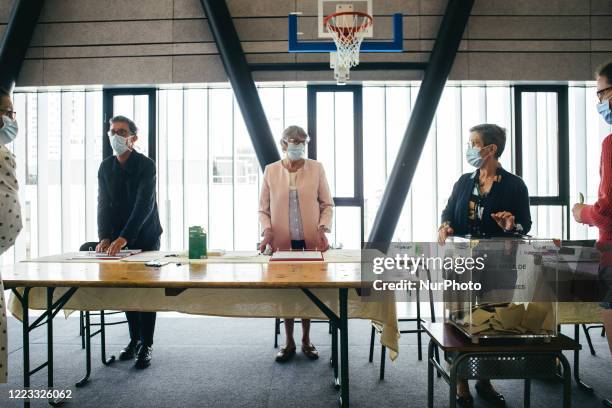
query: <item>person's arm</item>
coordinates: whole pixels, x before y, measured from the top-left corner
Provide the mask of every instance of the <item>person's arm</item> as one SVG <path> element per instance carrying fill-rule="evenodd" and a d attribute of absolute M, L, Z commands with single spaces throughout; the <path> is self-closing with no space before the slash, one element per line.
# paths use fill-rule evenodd
<path fill-rule="evenodd" d="M 459 190 L 463 180 L 463 175 L 454 185 L 450 196 L 448 200 L 445 208 L 441 214 L 441 223 L 444 224 L 453 225 L 455 221 L 454 216 L 454 211 L 459 194 Z"/>
<path fill-rule="evenodd" d="M 601 178 L 600 182 L 599 195 L 597 201 L 592 205 L 585 205 L 580 212 L 580 218 L 581 222 L 598 228 L 607 232 L 612 232 L 612 137 L 608 136 L 604 141 L 602 145 L 601 162 L 601 168 L 600 172 Z"/>
<path fill-rule="evenodd" d="M 320 213 L 318 229 L 322 229 L 326 232 L 331 232 L 331 225 L 333 217 L 333 210 L 334 204 L 324 170 L 322 164 L 319 164 L 319 175 L 318 198 Z"/>
<path fill-rule="evenodd" d="M 146 220 L 154 210 L 155 202 L 156 176 L 156 169 L 153 163 L 146 161 L 146 167 L 143 171 L 137 190 L 135 203 L 128 219 L 119 236 L 125 239 L 128 245 L 136 239 Z"/>
<path fill-rule="evenodd" d="M 99 241 L 110 240 L 112 236 L 111 213 L 111 199 L 108 193 L 107 185 L 103 173 L 103 167 L 101 164 L 98 173 L 98 200 L 97 213 L 98 235 Z"/>
<path fill-rule="evenodd" d="M 531 230 L 532 222 L 530 211 L 530 204 L 529 193 L 527 187 L 523 181 L 519 179 L 518 189 L 515 196 L 517 201 L 516 200 L 515 213 L 513 214 L 515 217 L 515 231 L 526 235 Z"/>
<path fill-rule="evenodd" d="M 260 194 L 258 214 L 261 228 L 262 234 L 267 230 L 272 228 L 271 221 L 270 198 L 270 189 L 268 179 L 268 166 L 266 166 L 264 170 L 263 181 L 261 190 Z"/>

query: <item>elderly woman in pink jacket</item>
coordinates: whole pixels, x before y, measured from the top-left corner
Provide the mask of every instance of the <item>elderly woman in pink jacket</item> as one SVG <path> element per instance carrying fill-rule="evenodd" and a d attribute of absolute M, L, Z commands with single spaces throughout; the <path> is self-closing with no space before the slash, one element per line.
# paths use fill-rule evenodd
<path fill-rule="evenodd" d="M 273 251 L 292 249 L 317 249 L 323 251 L 327 250 L 329 246 L 325 233 L 330 232 L 333 213 L 333 202 L 322 164 L 316 161 L 305 158 L 306 144 L 309 138 L 304 130 L 297 126 L 291 126 L 284 130 L 280 143 L 285 157 L 281 160 L 266 166 L 260 198 L 259 215 L 263 238 L 259 248 L 262 253 L 269 244 Z M 276 357 L 277 362 L 286 362 L 295 355 L 296 345 L 293 337 L 294 319 L 285 319 L 286 345 L 282 347 Z M 318 358 L 318 353 L 309 338 L 310 320 L 302 318 L 302 350 L 307 357 L 314 360 Z"/>

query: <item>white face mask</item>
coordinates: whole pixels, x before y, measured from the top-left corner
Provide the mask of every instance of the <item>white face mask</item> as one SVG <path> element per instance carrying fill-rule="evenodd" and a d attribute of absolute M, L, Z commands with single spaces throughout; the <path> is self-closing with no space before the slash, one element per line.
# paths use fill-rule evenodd
<path fill-rule="evenodd" d="M 110 134 L 109 137 L 110 143 L 112 148 L 115 155 L 115 156 L 119 156 L 123 154 L 130 149 L 128 146 L 127 138 L 118 135 L 114 135 Z"/>
<path fill-rule="evenodd" d="M 295 143 L 288 143 L 287 146 L 287 157 L 292 161 L 296 161 L 304 158 L 305 154 L 305 144 L 303 143 L 293 144 Z"/>
<path fill-rule="evenodd" d="M 2 118 L 4 124 L 2 128 L 0 128 L 0 144 L 6 145 L 14 141 L 17 136 L 18 132 L 18 126 L 16 121 L 5 115 L 3 115 Z"/>

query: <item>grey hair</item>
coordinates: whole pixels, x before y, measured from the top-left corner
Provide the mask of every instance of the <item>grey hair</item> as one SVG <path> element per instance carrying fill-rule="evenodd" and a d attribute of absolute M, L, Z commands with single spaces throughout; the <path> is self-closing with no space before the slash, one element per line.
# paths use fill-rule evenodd
<path fill-rule="evenodd" d="M 127 123 L 129 130 L 130 134 L 135 135 L 137 134 L 138 130 L 138 129 L 135 123 L 130 119 L 126 117 L 121 115 L 117 115 L 117 116 L 112 117 L 109 122 L 111 124 L 118 122 L 120 122 Z"/>
<path fill-rule="evenodd" d="M 506 130 L 498 125 L 492 124 L 482 124 L 474 126 L 470 130 L 470 132 L 476 132 L 481 136 L 484 147 L 493 144 L 497 146 L 496 158 L 499 158 L 503 152 L 505 147 L 506 139 Z"/>
<path fill-rule="evenodd" d="M 293 125 L 286 128 L 283 132 L 281 140 L 281 144 L 285 143 L 286 144 L 290 138 L 297 138 L 302 139 L 309 143 L 310 138 L 302 127 Z"/>

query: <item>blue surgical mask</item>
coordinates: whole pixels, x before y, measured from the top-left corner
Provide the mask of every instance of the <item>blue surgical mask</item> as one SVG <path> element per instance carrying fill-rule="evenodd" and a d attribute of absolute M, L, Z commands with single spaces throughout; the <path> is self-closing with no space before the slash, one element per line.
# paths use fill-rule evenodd
<path fill-rule="evenodd" d="M 287 150 L 287 157 L 292 161 L 296 161 L 304 158 L 305 154 L 305 144 L 303 143 L 293 144 L 295 143 L 288 143 Z"/>
<path fill-rule="evenodd" d="M 2 128 L 0 128 L 0 145 L 6 145 L 14 141 L 17 136 L 18 130 L 18 126 L 16 121 L 5 115 L 3 115 L 2 118 L 4 124 Z"/>
<path fill-rule="evenodd" d="M 126 152 L 129 148 L 127 142 L 127 138 L 123 137 L 119 135 L 109 135 L 109 138 L 112 149 L 116 156 L 119 156 Z"/>
<path fill-rule="evenodd" d="M 468 147 L 467 151 L 466 152 L 466 159 L 469 164 L 477 168 L 480 168 L 484 160 L 481 156 L 480 154 L 481 148 L 475 147 Z"/>
<path fill-rule="evenodd" d="M 599 113 L 602 117 L 608 124 L 612 124 L 612 111 L 610 107 L 610 101 L 607 100 L 597 104 L 597 109 Z"/>

